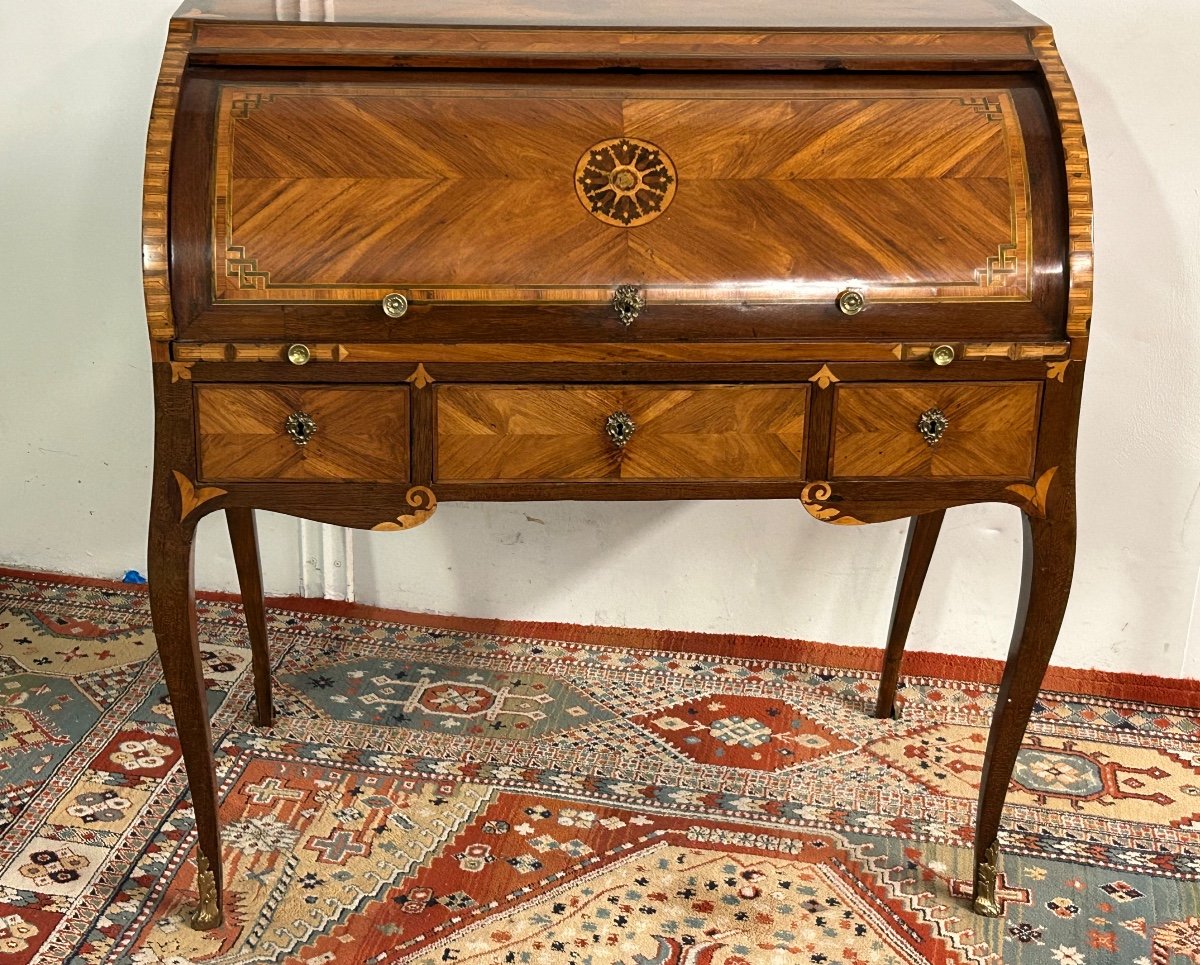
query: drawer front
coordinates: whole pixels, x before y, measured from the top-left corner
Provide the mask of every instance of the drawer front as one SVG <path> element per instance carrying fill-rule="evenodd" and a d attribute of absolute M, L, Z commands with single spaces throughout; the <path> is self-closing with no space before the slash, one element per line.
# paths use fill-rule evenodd
<path fill-rule="evenodd" d="M 1031 383 L 925 383 L 841 385 L 836 386 L 832 476 L 844 478 L 898 477 L 913 478 L 1027 478 L 1032 475 L 1042 385 Z"/>
<path fill-rule="evenodd" d="M 448 482 L 661 480 L 702 481 L 803 478 L 808 385 L 550 386 L 450 385 L 437 388 L 437 479 Z"/>
<path fill-rule="evenodd" d="M 409 475 L 409 407 L 407 387 L 328 387 L 279 385 L 243 386 L 205 385 L 196 388 L 200 476 L 207 480 L 304 480 L 405 481 Z"/>

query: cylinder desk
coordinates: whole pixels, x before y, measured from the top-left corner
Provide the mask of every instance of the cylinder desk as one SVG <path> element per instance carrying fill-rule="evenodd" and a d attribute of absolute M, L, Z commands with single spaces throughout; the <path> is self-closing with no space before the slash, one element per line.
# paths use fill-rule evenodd
<path fill-rule="evenodd" d="M 263 509 L 351 527 L 399 532 L 426 522 L 444 500 L 791 499 L 817 520 L 838 526 L 911 518 L 875 714 L 891 716 L 905 638 L 946 508 L 985 501 L 1014 504 L 1024 516 L 1024 563 L 1016 625 L 987 746 L 976 819 L 974 909 L 993 916 L 1001 813 L 1016 755 L 1063 617 L 1073 571 L 1075 446 L 1092 302 L 1091 193 L 1081 116 L 1049 27 L 1005 0 L 591 1 L 190 0 L 171 22 L 149 126 L 144 188 L 144 280 L 154 374 L 156 440 L 148 558 L 153 622 L 183 750 L 198 831 L 199 929 L 220 924 L 222 881 L 214 762 L 194 616 L 192 558 L 197 520 L 225 512 L 246 604 L 260 724 L 272 722 L 269 661 L 253 510 Z"/>

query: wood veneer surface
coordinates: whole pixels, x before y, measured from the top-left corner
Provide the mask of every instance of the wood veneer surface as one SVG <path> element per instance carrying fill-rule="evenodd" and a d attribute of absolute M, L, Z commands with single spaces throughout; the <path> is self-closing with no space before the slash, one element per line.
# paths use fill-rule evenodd
<path fill-rule="evenodd" d="M 980 914 L 1003 912 L 996 876 L 999 820 L 1020 741 L 1065 608 L 1073 568 L 1076 435 L 1092 301 L 1091 190 L 1082 120 L 1049 28 L 1005 0 L 762 0 L 737 6 L 723 0 L 483 2 L 479 0 L 196 0 L 172 22 L 151 118 L 143 208 L 145 283 L 155 373 L 156 451 L 149 554 L 154 627 L 180 732 L 199 836 L 197 928 L 219 925 L 222 882 L 217 794 L 195 622 L 191 546 L 199 517 L 226 510 L 247 598 L 261 600 L 251 512 L 260 508 L 338 525 L 402 531 L 430 520 L 440 500 L 796 498 L 813 518 L 840 526 L 924 516 L 906 556 L 878 710 L 889 711 L 904 640 L 944 509 L 979 502 L 1010 502 L 1025 514 L 1025 551 L 1017 624 L 981 773 L 973 899 Z M 261 621 L 250 626 L 260 720 L 270 720 L 270 666 Z M 594 155 L 637 147 L 639 180 L 598 165 Z M 639 317 L 618 317 L 612 293 L 632 283 L 647 297 Z M 319 431 L 300 448 L 283 429 L 294 411 L 308 412 Z M 950 423 L 934 446 L 918 432 L 917 419 L 938 407 Z M 605 423 L 622 411 L 637 425 L 623 446 L 613 442 Z M 386 318 L 379 297 L 394 289 L 410 298 L 404 318 Z M 866 294 L 863 313 L 843 315 L 834 297 L 847 287 Z M 650 172 L 658 205 L 604 197 L 645 188 Z"/>
<path fill-rule="evenodd" d="M 1030 300 L 1034 260 L 1029 170 L 1020 118 L 1009 90 L 984 77 L 978 87 L 916 90 L 794 81 L 785 85 L 697 76 L 685 85 L 633 78 L 604 83 L 520 74 L 448 84 L 420 82 L 224 84 L 219 99 L 213 226 L 213 285 L 218 302 L 375 301 L 396 288 L 418 302 L 608 302 L 615 279 L 645 287 L 651 303 L 830 301 L 846 285 L 863 288 L 874 301 Z M 590 150 L 630 138 L 649 144 L 662 163 L 664 190 L 643 194 L 631 223 L 611 221 L 606 189 L 586 196 L 578 188 Z"/>
<path fill-rule="evenodd" d="M 1041 388 L 1038 382 L 977 384 L 964 383 L 848 384 L 836 387 L 832 476 L 854 478 L 887 477 L 1028 478 L 1032 471 Z M 938 408 L 950 422 L 940 441 L 931 446 L 916 428 L 922 414 Z"/>
<path fill-rule="evenodd" d="M 489 480 L 708 480 L 802 478 L 808 386 L 790 385 L 730 386 L 450 386 L 437 389 L 437 479 L 448 481 Z M 606 419 L 618 411 L 631 417 L 636 427 L 627 445 L 617 448 L 605 432 Z"/>
<path fill-rule="evenodd" d="M 208 385 L 196 387 L 200 477 L 210 480 L 360 480 L 395 481 L 408 479 L 409 420 L 408 387 L 230 386 Z M 306 413 L 317 426 L 316 434 L 306 445 L 297 445 L 284 428 L 292 413 Z"/>

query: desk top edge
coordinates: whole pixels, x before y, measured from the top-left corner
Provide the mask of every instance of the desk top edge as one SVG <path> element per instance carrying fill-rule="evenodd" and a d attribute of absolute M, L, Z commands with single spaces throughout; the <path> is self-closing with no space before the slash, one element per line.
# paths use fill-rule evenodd
<path fill-rule="evenodd" d="M 666 30 L 883 30 L 1026 29 L 1046 26 L 1045 22 L 1008 0 L 859 0 L 851 6 L 843 0 L 809 0 L 801 5 L 789 0 L 753 0 L 748 4 L 731 5 L 725 0 L 664 0 L 649 6 L 640 0 L 598 0 L 585 6 L 569 0 L 508 0 L 500 3 L 483 0 L 409 0 L 400 6 L 383 0 L 185 0 L 174 16 L 176 20 L 268 24 L 299 23 L 328 26 L 426 26 L 449 27 Z"/>

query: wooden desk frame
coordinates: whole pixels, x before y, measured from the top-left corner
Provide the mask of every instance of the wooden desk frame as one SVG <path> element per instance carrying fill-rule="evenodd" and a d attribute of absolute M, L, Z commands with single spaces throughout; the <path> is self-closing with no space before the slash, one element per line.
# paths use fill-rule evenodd
<path fill-rule="evenodd" d="M 196 818 L 201 903 L 192 921 L 200 929 L 220 924 L 222 883 L 217 784 L 195 618 L 192 566 L 195 525 L 207 513 L 225 511 L 251 636 L 258 724 L 272 724 L 270 661 L 253 509 L 266 509 L 350 527 L 403 531 L 430 518 L 439 500 L 796 498 L 812 517 L 835 526 L 911 518 L 875 714 L 891 717 L 904 644 L 947 507 L 997 501 L 1019 507 L 1024 521 L 1024 557 L 1016 624 L 988 742 L 978 803 L 974 908 L 983 915 L 1000 914 L 995 892 L 1001 813 L 1018 750 L 1060 627 L 1071 584 L 1075 547 L 1075 448 L 1092 300 L 1091 193 L 1087 154 L 1077 105 L 1048 28 L 1035 22 L 956 31 L 892 31 L 884 44 L 870 28 L 838 31 L 643 33 L 633 45 L 618 31 L 543 30 L 537 33 L 500 27 L 476 31 L 468 46 L 455 28 L 225 22 L 201 17 L 173 19 L 150 122 L 144 204 L 145 288 L 153 358 L 156 436 L 149 546 L 150 597 L 155 632 L 182 746 Z M 1063 185 L 1065 309 L 1057 339 L 1016 338 L 1004 343 L 950 340 L 959 360 L 947 371 L 929 364 L 934 347 L 915 314 L 889 338 L 694 344 L 609 343 L 513 345 L 321 342 L 308 345 L 314 362 L 300 370 L 288 365 L 289 340 L 207 341 L 179 337 L 172 284 L 189 271 L 193 252 L 170 238 L 172 147 L 191 121 L 177 117 L 185 68 L 320 66 L 528 67 L 533 60 L 540 67 L 628 66 L 655 69 L 813 70 L 836 64 L 848 69 L 1024 71 L 1040 79 L 1057 122 Z M 672 480 L 438 482 L 434 471 L 435 397 L 441 385 L 475 382 L 559 385 L 625 383 L 783 383 L 808 386 L 806 472 L 797 480 L 732 480 L 723 485 Z M 404 482 L 208 481 L 202 476 L 196 393 L 205 386 L 260 383 L 406 386 L 412 415 L 413 472 Z M 1010 479 L 829 479 L 836 385 L 897 382 L 1036 383 L 1040 388 L 1032 471 Z"/>

